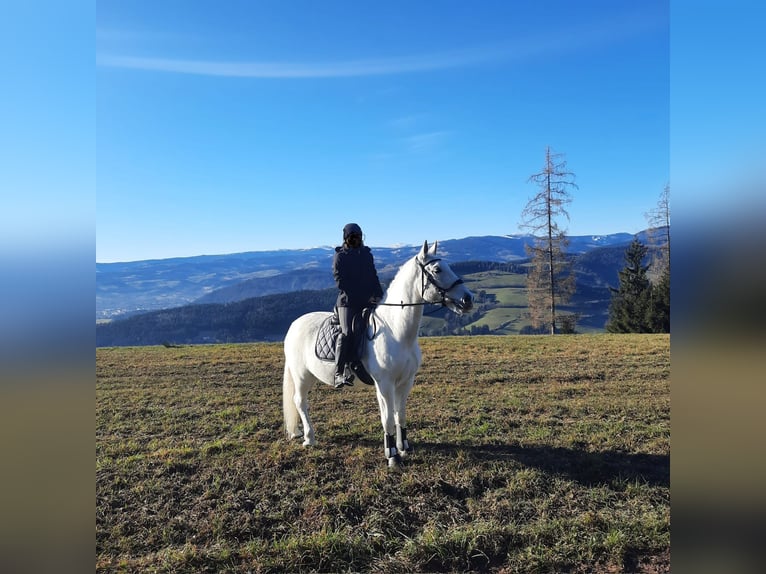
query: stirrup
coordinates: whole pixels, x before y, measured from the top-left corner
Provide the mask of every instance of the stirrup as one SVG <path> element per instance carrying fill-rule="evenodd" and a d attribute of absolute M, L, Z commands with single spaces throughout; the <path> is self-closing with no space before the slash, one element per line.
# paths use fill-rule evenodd
<path fill-rule="evenodd" d="M 344 386 L 353 386 L 354 375 L 349 372 L 348 369 L 345 369 L 343 374 L 335 374 L 334 379 L 334 389 L 340 389 Z"/>

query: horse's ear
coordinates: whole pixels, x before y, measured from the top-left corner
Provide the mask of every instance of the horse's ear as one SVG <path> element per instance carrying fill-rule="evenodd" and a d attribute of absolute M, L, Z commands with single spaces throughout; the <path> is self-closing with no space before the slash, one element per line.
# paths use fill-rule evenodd
<path fill-rule="evenodd" d="M 421 261 L 426 261 L 429 250 L 429 246 L 428 245 L 427 240 L 423 243 L 423 247 L 418 257 Z"/>
<path fill-rule="evenodd" d="M 434 241 L 434 242 L 431 247 L 431 254 L 434 255 L 436 254 L 437 249 L 438 241 Z"/>

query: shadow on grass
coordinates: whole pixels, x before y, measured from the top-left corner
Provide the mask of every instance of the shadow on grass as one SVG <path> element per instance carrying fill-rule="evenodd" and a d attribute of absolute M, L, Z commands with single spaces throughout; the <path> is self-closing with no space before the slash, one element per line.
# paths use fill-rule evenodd
<path fill-rule="evenodd" d="M 612 451 L 590 452 L 574 448 L 512 445 L 427 442 L 414 442 L 415 456 L 407 461 L 405 465 L 417 466 L 424 463 L 423 453 L 437 453 L 451 458 L 461 452 L 480 463 L 484 461 L 505 461 L 527 467 L 536 468 L 549 474 L 560 475 L 586 486 L 592 486 L 605 483 L 618 483 L 641 482 L 652 486 L 669 487 L 670 481 L 670 456 Z M 354 443 L 372 447 L 382 446 L 382 443 L 353 437 Z"/>
<path fill-rule="evenodd" d="M 414 445 L 421 450 L 453 454 L 462 451 L 478 461 L 501 461 L 516 462 L 527 467 L 533 467 L 548 473 L 562 475 L 581 484 L 588 486 L 612 481 L 644 482 L 650 485 L 668 487 L 670 482 L 670 455 L 635 454 L 613 451 L 591 452 L 577 449 L 560 447 L 485 444 L 481 445 L 436 443 L 424 442 Z"/>

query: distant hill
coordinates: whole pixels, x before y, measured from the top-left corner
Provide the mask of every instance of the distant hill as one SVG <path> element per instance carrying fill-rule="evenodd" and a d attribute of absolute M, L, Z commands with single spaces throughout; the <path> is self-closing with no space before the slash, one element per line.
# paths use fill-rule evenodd
<path fill-rule="evenodd" d="M 330 269 L 334 248 L 326 246 L 309 249 L 265 251 L 119 263 L 96 263 L 96 319 L 110 319 L 129 316 L 139 312 L 177 307 L 193 303 L 222 303 L 303 289 L 321 289 L 333 285 Z M 528 236 L 483 236 L 439 241 L 439 254 L 451 262 L 476 261 L 510 262 L 523 260 L 526 256 L 524 248 L 533 239 Z M 390 279 L 401 265 L 417 253 L 421 245 L 395 247 L 372 247 L 381 280 Z M 619 233 L 603 236 L 570 236 L 569 253 L 576 255 L 611 246 L 626 246 L 633 238 L 632 234 Z"/>
<path fill-rule="evenodd" d="M 247 280 L 210 294 L 225 302 L 213 303 L 196 303 L 169 309 L 148 312 L 96 325 L 97 346 L 184 344 L 281 340 L 294 319 L 307 312 L 319 310 L 332 311 L 337 292 L 335 287 L 296 290 L 226 302 L 229 297 L 236 298 L 249 291 L 258 280 Z M 515 334 L 527 332 L 530 327 L 526 315 L 526 260 L 520 259 L 512 262 L 484 261 L 458 261 L 451 265 L 477 297 L 477 305 L 470 314 L 459 316 L 438 307 L 428 308 L 421 325 L 421 335 L 478 334 Z M 625 245 L 595 248 L 578 255 L 572 255 L 577 284 L 577 290 L 571 302 L 561 308 L 561 312 L 578 314 L 577 332 L 604 331 L 611 294 L 609 288 L 618 285 L 618 271 L 624 266 Z M 283 274 L 285 284 L 298 286 L 302 274 L 320 284 L 324 281 L 317 269 Z M 256 289 L 267 289 L 265 282 Z"/>
<path fill-rule="evenodd" d="M 96 263 L 96 317 L 106 319 L 133 314 L 137 312 L 175 307 L 190 303 L 220 288 L 234 285 L 248 279 L 272 277 L 290 271 L 308 270 L 315 268 L 326 267 L 328 259 L 332 257 L 333 249 L 329 248 L 257 252 L 220 255 L 207 255 L 192 257 L 119 263 Z"/>
<path fill-rule="evenodd" d="M 248 299 L 234 303 L 218 304 L 195 304 L 164 310 L 147 312 L 96 326 L 96 345 L 100 347 L 107 346 L 126 346 L 225 343 L 256 341 L 277 341 L 283 338 L 292 320 L 309 310 L 332 310 L 338 293 L 334 288 L 318 291 L 299 291 Z"/>

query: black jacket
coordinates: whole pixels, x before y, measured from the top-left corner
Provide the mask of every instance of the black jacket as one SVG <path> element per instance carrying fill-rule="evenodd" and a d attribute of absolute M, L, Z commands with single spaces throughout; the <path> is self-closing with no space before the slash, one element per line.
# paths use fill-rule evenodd
<path fill-rule="evenodd" d="M 370 248 L 366 246 L 354 249 L 342 246 L 336 247 L 333 262 L 333 275 L 339 290 L 337 305 L 345 307 L 364 307 L 372 297 L 382 298 L 383 290 L 379 280 Z"/>

